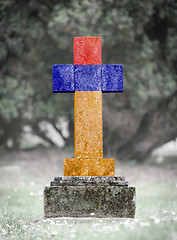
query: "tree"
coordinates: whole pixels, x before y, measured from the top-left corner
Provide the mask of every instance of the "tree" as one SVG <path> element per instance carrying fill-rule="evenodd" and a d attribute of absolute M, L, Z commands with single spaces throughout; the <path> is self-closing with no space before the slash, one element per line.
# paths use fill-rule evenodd
<path fill-rule="evenodd" d="M 23 125 L 27 124 L 31 126 L 36 133 L 46 138 L 39 128 L 39 121 L 46 120 L 51 122 L 62 135 L 61 130 L 56 127 L 58 116 L 64 116 L 69 120 L 70 132 L 73 136 L 73 95 L 52 94 L 51 71 L 52 64 L 59 63 L 72 63 L 73 40 L 74 36 L 101 36 L 103 48 L 103 63 L 109 64 L 114 63 L 124 63 L 124 91 L 123 95 L 111 94 L 104 94 L 103 98 L 104 102 L 104 145 L 105 153 L 113 152 L 120 158 L 143 160 L 150 153 L 152 149 L 176 137 L 177 133 L 176 119 L 177 113 L 177 72 L 176 68 L 177 50 L 176 24 L 177 20 L 177 5 L 175 1 L 157 0 L 143 2 L 139 0 L 135 2 L 128 0 L 121 1 L 107 0 L 87 0 L 59 1 L 39 0 L 17 1 L 14 0 L 0 3 L 0 54 L 1 70 L 0 95 L 1 99 L 0 106 L 0 141 L 2 145 L 6 145 L 7 140 L 10 136 L 14 141 L 14 146 L 18 146 L 19 140 Z"/>

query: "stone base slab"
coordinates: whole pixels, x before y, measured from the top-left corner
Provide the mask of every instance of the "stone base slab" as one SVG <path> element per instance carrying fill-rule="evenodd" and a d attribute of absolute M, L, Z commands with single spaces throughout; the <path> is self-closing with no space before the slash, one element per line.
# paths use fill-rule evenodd
<path fill-rule="evenodd" d="M 44 214 L 46 218 L 65 217 L 79 217 L 112 218 L 133 218 L 135 215 L 135 187 L 128 187 L 128 182 L 121 177 L 58 177 L 51 182 L 51 186 L 46 186 L 44 190 Z"/>
<path fill-rule="evenodd" d="M 73 158 L 71 159 L 64 159 L 64 176 L 114 176 L 115 174 L 115 159 L 94 158 Z"/>

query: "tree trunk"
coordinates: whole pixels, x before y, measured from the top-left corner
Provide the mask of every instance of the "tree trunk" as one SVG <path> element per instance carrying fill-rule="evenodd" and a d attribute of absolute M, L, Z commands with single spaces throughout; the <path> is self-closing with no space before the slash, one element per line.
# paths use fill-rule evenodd
<path fill-rule="evenodd" d="M 131 121 L 136 124 L 133 129 L 135 131 L 129 131 L 129 137 L 127 137 L 128 131 L 124 136 L 124 140 L 121 134 L 125 127 L 124 122 L 122 122 L 122 129 L 119 124 L 119 127 L 112 130 L 109 134 L 105 136 L 109 143 L 105 141 L 108 145 L 104 147 L 106 147 L 106 152 L 109 152 L 108 148 L 114 148 L 113 153 L 115 153 L 120 160 L 136 159 L 138 161 L 142 161 L 146 159 L 149 155 L 153 149 L 171 140 L 176 138 L 177 134 L 177 89 L 173 94 L 160 102 L 151 110 L 146 113 L 141 119 L 137 118 L 137 123 L 135 123 L 135 118 L 132 113 L 132 119 L 129 115 Z M 125 118 L 126 122 L 126 114 L 123 109 L 122 114 Z M 133 128 L 127 125 L 127 131 Z M 109 113 L 110 119 L 111 117 L 111 113 Z M 116 136 L 120 136 L 120 142 L 118 137 Z M 108 129 L 111 128 L 109 125 Z"/>

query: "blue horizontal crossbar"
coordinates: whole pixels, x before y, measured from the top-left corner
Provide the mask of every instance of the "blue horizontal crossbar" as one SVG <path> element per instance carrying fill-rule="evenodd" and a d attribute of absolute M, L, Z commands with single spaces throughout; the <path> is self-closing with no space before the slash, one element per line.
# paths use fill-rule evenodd
<path fill-rule="evenodd" d="M 101 69 L 101 65 L 76 65 L 74 66 L 75 72 L 74 71 L 75 80 L 75 91 L 102 91 Z"/>
<path fill-rule="evenodd" d="M 105 92 L 123 92 L 123 65 L 116 64 L 118 65 L 102 65 L 102 91 Z"/>
<path fill-rule="evenodd" d="M 75 91 L 74 76 L 74 65 L 68 65 L 70 64 L 64 65 L 65 64 L 61 65 L 53 65 L 52 71 L 53 77 L 53 92 L 73 92 Z"/>
<path fill-rule="evenodd" d="M 86 91 L 93 91 L 114 92 L 123 92 L 123 65 L 118 64 L 104 65 L 71 65 L 53 65 L 53 92 L 63 92 Z"/>

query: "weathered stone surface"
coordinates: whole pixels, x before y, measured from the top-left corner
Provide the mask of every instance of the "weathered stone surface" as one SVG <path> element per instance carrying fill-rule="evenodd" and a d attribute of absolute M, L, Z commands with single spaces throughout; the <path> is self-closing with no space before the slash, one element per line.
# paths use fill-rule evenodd
<path fill-rule="evenodd" d="M 75 37 L 74 40 L 74 65 L 97 65 L 102 64 L 101 49 L 101 38 L 99 37 Z"/>
<path fill-rule="evenodd" d="M 107 65 L 102 65 L 102 90 L 104 93 L 109 92 L 123 92 L 123 65 L 119 64 L 111 64 Z"/>
<path fill-rule="evenodd" d="M 103 137 L 102 130 L 103 132 L 102 123 L 102 91 L 76 91 L 74 94 L 74 132 L 75 140 L 74 138 L 75 144 L 75 158 L 103 158 Z"/>
<path fill-rule="evenodd" d="M 74 71 L 75 87 L 75 91 L 102 91 L 102 79 L 101 75 L 102 65 L 74 65 Z"/>
<path fill-rule="evenodd" d="M 57 64 L 59 65 L 53 65 L 52 71 L 53 75 L 53 91 L 54 93 L 61 92 L 73 92 L 75 91 L 74 74 L 74 66 L 70 64 L 65 64 L 67 65 L 61 64 Z"/>
<path fill-rule="evenodd" d="M 61 177 L 56 177 L 53 179 L 55 180 L 50 183 L 50 186 L 65 186 L 67 185 L 72 186 L 76 186 L 99 185 L 101 184 L 105 186 L 128 186 L 128 182 L 127 181 L 126 182 L 124 177 L 118 177 L 114 176 L 106 177 L 85 177 L 73 176 L 71 177 L 65 176 Z"/>
<path fill-rule="evenodd" d="M 70 177 L 70 181 L 68 177 L 57 177 L 52 183 L 51 181 L 51 186 L 46 186 L 44 190 L 44 211 L 45 217 L 101 217 L 105 218 L 114 217 L 133 218 L 135 215 L 135 187 L 128 187 L 128 182 L 123 179 L 125 178 L 117 177 Z"/>
<path fill-rule="evenodd" d="M 64 176 L 114 176 L 115 174 L 115 159 L 95 158 L 73 158 L 71 159 L 64 159 Z"/>

